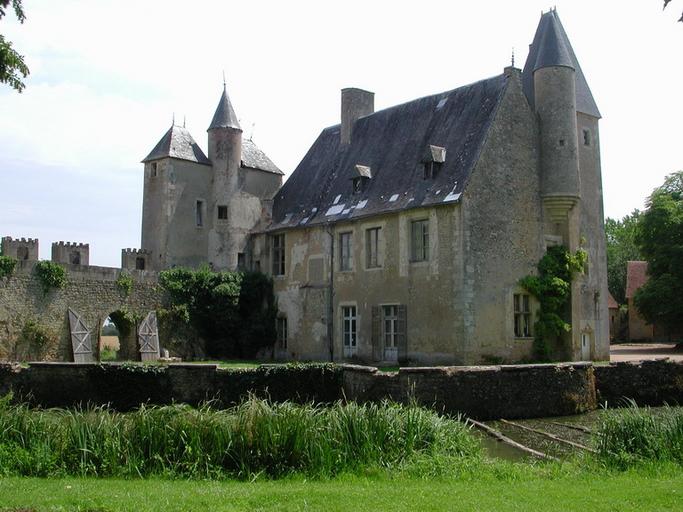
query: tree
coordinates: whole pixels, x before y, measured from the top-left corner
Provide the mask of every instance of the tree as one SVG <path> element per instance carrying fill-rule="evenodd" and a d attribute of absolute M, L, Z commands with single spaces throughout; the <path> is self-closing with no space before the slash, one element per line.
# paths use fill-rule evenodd
<path fill-rule="evenodd" d="M 607 265 L 608 289 L 619 304 L 625 303 L 626 276 L 627 262 L 642 259 L 636 241 L 636 237 L 638 222 L 641 215 L 640 211 L 636 209 L 632 213 L 619 220 L 606 218 L 605 227 L 607 242 Z"/>
<path fill-rule="evenodd" d="M 21 77 L 26 78 L 30 71 L 24 61 L 24 57 L 14 50 L 11 42 L 6 40 L 4 36 L 0 33 L 0 82 L 8 84 L 18 92 L 22 92 L 25 87 Z M 4 17 L 10 4 L 16 16 L 20 23 L 25 22 L 25 16 L 22 5 L 22 0 L 0 0 L 0 20 Z"/>
<path fill-rule="evenodd" d="M 645 319 L 652 324 L 656 323 L 673 331 L 683 331 L 683 255 L 683 171 L 679 171 L 668 176 L 663 185 L 655 190 L 648 200 L 646 211 L 642 214 L 637 232 L 636 241 L 640 248 L 641 253 L 648 262 L 649 281 L 635 294 L 635 305 Z"/>

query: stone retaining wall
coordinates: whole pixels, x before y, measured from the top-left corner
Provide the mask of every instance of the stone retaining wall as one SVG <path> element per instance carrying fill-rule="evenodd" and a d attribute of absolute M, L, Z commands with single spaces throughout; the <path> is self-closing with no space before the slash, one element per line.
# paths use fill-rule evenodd
<path fill-rule="evenodd" d="M 412 400 L 443 413 L 454 414 L 460 413 L 482 420 L 505 418 L 509 419 L 571 415 L 595 409 L 602 400 L 613 406 L 621 405 L 623 396 L 631 397 L 641 404 L 655 405 L 683 403 L 683 364 L 658 361 L 638 364 L 614 364 L 607 366 L 594 366 L 590 363 L 472 367 L 404 368 L 397 372 L 381 372 L 372 367 L 326 364 L 265 365 L 252 369 L 221 369 L 211 364 L 172 364 L 168 366 L 117 364 L 32 363 L 27 367 L 0 363 L 0 396 L 13 391 L 15 398 L 45 407 L 66 407 L 82 404 L 110 405 L 118 410 L 128 410 L 144 403 L 154 404 L 187 403 L 195 405 L 210 399 L 221 407 L 235 404 L 252 394 L 278 401 L 286 401 L 327 403 L 344 399 L 365 402 L 387 399 L 405 403 Z"/>

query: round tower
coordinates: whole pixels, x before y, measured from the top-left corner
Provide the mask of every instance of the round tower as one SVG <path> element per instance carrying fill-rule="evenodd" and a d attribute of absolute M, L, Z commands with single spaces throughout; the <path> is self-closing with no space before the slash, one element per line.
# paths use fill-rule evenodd
<path fill-rule="evenodd" d="M 211 197 L 208 213 L 210 229 L 208 240 L 208 260 L 216 269 L 233 269 L 237 266 L 238 254 L 244 250 L 233 235 L 235 226 L 234 199 L 239 190 L 239 172 L 242 156 L 242 130 L 229 99 L 225 86 L 214 116 L 208 130 L 208 150 L 213 169 L 213 177 L 211 191 Z"/>

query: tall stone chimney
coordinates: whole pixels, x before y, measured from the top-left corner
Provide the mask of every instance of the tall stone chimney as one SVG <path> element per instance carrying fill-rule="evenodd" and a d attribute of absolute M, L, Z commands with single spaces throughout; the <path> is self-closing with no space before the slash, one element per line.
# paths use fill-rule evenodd
<path fill-rule="evenodd" d="M 354 124 L 360 118 L 374 113 L 374 93 L 357 88 L 346 88 L 341 90 L 341 140 L 342 146 L 351 142 L 352 133 Z"/>

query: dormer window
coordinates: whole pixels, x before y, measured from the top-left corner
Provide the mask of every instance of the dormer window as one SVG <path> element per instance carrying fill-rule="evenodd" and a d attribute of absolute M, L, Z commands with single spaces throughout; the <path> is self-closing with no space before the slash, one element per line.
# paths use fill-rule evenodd
<path fill-rule="evenodd" d="M 442 147 L 432 145 L 428 145 L 422 160 L 424 172 L 423 177 L 425 179 L 434 179 L 438 175 L 445 160 L 446 154 L 446 149 Z"/>
<path fill-rule="evenodd" d="M 353 192 L 355 194 L 359 194 L 365 190 L 372 176 L 371 168 L 369 166 L 359 165 L 355 165 L 352 178 Z"/>

